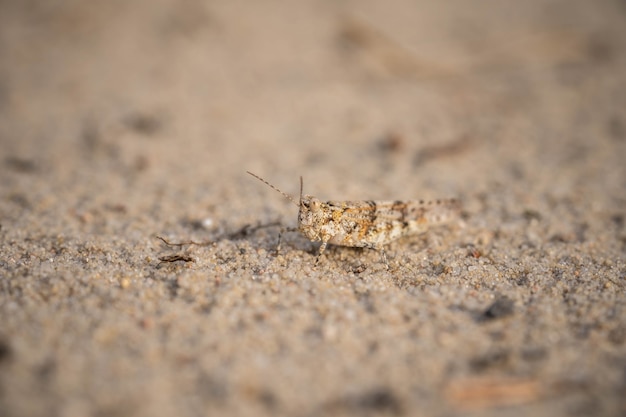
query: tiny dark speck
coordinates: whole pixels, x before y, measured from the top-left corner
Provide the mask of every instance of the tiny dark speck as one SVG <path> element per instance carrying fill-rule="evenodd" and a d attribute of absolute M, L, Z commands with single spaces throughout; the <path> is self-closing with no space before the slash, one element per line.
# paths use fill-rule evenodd
<path fill-rule="evenodd" d="M 3 339 L 0 339 L 0 362 L 7 360 L 11 357 L 12 353 L 11 347 L 7 341 Z"/>
<path fill-rule="evenodd" d="M 401 406 L 399 401 L 393 393 L 386 389 L 378 389 L 364 394 L 359 398 L 357 400 L 358 405 L 363 409 L 377 410 L 380 411 L 386 410 L 398 415 L 400 411 Z"/>
<path fill-rule="evenodd" d="M 501 297 L 497 299 L 486 309 L 482 315 L 482 319 L 487 320 L 491 320 L 505 317 L 513 314 L 514 310 L 514 302 L 507 297 Z"/>
<path fill-rule="evenodd" d="M 622 119 L 617 116 L 614 116 L 609 119 L 608 124 L 608 131 L 612 139 L 619 141 L 623 141 L 626 137 L 626 124 Z"/>
<path fill-rule="evenodd" d="M 145 114 L 141 114 L 133 114 L 128 116 L 125 121 L 126 125 L 131 129 L 137 132 L 146 136 L 151 136 L 158 132 L 162 127 L 162 121 L 155 116 Z"/>
<path fill-rule="evenodd" d="M 16 172 L 23 173 L 33 173 L 37 171 L 37 165 L 33 160 L 27 159 L 12 156 L 5 158 L 4 162 L 6 166 Z"/>

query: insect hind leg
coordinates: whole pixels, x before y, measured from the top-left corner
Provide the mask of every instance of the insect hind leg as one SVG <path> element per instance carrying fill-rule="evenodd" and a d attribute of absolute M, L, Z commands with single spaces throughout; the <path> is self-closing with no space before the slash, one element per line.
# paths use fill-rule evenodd
<path fill-rule="evenodd" d="M 365 246 L 364 247 L 378 251 L 380 253 L 381 259 L 385 266 L 388 271 L 390 269 L 386 252 L 383 246 L 374 244 L 370 244 Z"/>
<path fill-rule="evenodd" d="M 386 269 L 388 270 L 390 269 L 385 249 L 381 247 L 376 249 L 380 252 L 382 261 L 385 265 Z"/>

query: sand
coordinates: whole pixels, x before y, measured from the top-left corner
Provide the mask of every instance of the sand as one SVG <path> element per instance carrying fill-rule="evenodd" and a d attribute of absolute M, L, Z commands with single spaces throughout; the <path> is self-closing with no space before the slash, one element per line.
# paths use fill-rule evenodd
<path fill-rule="evenodd" d="M 229 2 L 154 0 L 94 2 L 0 2 L 0 416 L 292 416 L 367 415 L 419 416 L 626 415 L 626 8 L 623 1 L 434 2 L 422 1 L 373 1 Z M 246 173 L 249 169 L 289 194 L 297 195 L 302 174 L 305 192 L 324 200 L 401 200 L 457 197 L 464 203 L 460 220 L 387 245 L 388 271 L 375 250 L 331 247 L 314 267 L 318 245 L 295 233 L 286 234 L 281 253 L 275 253 L 279 228 L 296 226 L 297 207 Z M 194 240 L 205 245 L 168 246 L 156 236 L 176 242 Z"/>

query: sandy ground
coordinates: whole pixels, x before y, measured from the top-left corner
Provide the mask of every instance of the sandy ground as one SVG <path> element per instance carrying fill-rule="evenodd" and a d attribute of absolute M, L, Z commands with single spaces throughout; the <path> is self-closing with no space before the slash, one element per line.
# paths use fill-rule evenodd
<path fill-rule="evenodd" d="M 0 416 L 175 416 L 234 415 L 555 416 L 622 415 L 626 414 L 626 7 L 625 1 L 328 1 L 196 1 L 152 0 L 95 2 L 90 1 L 0 1 Z M 286 235 L 282 252 L 274 254 L 279 227 L 255 227 L 275 223 L 295 227 L 297 207 L 246 173 L 255 172 L 288 193 L 298 195 L 301 174 L 306 192 L 327 200 L 460 198 L 464 204 L 460 221 L 388 245 L 389 271 L 374 250 L 331 247 L 314 269 L 317 246 L 296 233 Z M 193 240 L 209 244 L 168 247 L 156 235 L 176 241 Z"/>

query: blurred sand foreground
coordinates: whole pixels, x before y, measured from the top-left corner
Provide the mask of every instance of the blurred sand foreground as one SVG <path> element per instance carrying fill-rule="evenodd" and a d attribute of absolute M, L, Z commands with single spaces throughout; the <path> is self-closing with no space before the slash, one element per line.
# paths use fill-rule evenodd
<path fill-rule="evenodd" d="M 0 1 L 0 416 L 293 416 L 366 415 L 421 416 L 626 415 L 626 3 L 622 1 L 328 1 L 40 1 Z M 332 247 L 313 269 L 317 245 L 294 233 L 286 235 L 282 253 L 275 255 L 278 227 L 256 227 L 273 223 L 295 227 L 297 208 L 244 171 L 257 173 L 294 196 L 303 175 L 305 192 L 327 200 L 460 198 L 464 203 L 462 221 L 388 245 L 389 272 L 375 251 Z M 166 246 L 156 235 L 175 241 L 196 240 L 209 245 Z"/>

